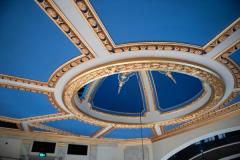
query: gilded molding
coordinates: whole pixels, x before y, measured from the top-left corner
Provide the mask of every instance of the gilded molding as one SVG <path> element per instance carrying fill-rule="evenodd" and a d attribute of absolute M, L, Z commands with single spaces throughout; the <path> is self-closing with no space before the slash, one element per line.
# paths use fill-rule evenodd
<path fill-rule="evenodd" d="M 78 33 L 73 26 L 62 13 L 55 4 L 53 0 L 36 0 L 37 3 L 54 22 L 62 31 L 70 40 L 78 48 L 79 48 L 82 54 L 87 56 L 89 58 L 93 58 L 94 56 L 93 52 L 82 39 Z"/>
<path fill-rule="evenodd" d="M 60 106 L 57 102 L 54 97 L 54 93 L 52 92 L 53 93 L 48 93 L 48 99 L 53 106 L 61 113 L 65 113 L 65 112 Z"/>
<path fill-rule="evenodd" d="M 224 108 L 226 104 L 233 100 L 239 93 L 240 92 L 232 92 L 230 95 L 219 108 Z"/>
<path fill-rule="evenodd" d="M 8 122 L 15 123 L 20 123 L 19 119 L 12 118 L 3 116 L 0 116 L 0 121 Z"/>
<path fill-rule="evenodd" d="M 94 137 L 94 138 L 102 138 L 103 136 L 112 131 L 114 128 L 112 127 L 106 130 L 105 130 L 106 129 L 106 127 L 105 128 L 104 127 L 95 132 L 92 136 L 89 137 Z M 100 132 L 101 134 L 99 135 Z M 101 133 L 102 131 L 103 133 Z M 105 130 L 105 131 L 104 130 Z M 104 131 L 104 132 L 103 132 Z"/>
<path fill-rule="evenodd" d="M 201 117 L 197 117 L 199 118 L 192 120 L 194 121 L 189 121 L 183 124 L 179 125 L 179 126 L 168 131 L 165 131 L 164 129 L 164 134 L 166 134 L 174 132 L 179 130 L 180 129 L 187 127 L 189 127 L 194 124 L 198 124 L 200 122 L 196 119 L 201 119 L 203 121 L 205 119 L 209 119 L 219 116 L 223 115 L 223 113 L 220 112 L 224 112 L 224 114 L 228 113 L 228 112 L 232 112 L 232 111 L 234 112 L 236 108 L 236 112 L 238 110 L 240 110 L 240 103 L 236 103 L 232 105 L 228 106 L 224 106 L 238 95 L 238 92 L 232 92 L 225 101 L 214 110 L 213 110 L 206 114 L 208 115 L 202 115 Z M 216 116 L 216 113 L 221 113 L 221 115 L 218 115 Z"/>
<path fill-rule="evenodd" d="M 239 29 L 240 29 L 240 18 L 239 18 L 236 20 L 229 26 L 219 34 L 213 39 L 204 46 L 203 45 L 203 49 L 207 52 L 211 51 L 214 48 L 222 42 L 227 38 L 230 36 Z"/>
<path fill-rule="evenodd" d="M 1 74 L 0 75 L 0 79 L 5 80 L 14 81 L 12 82 L 17 82 L 25 84 L 30 84 L 39 86 L 48 87 L 47 82 L 44 82 L 32 80 L 18 77 L 12 76 Z M 34 88 L 32 87 L 28 87 L 20 85 L 15 84 L 1 83 L 0 81 L 0 87 L 3 87 L 11 89 L 16 89 L 24 91 L 36 92 L 39 93 L 47 94 L 50 92 L 47 90 Z"/>
<path fill-rule="evenodd" d="M 40 116 L 38 116 L 26 118 L 19 119 L 19 121 L 24 122 L 33 123 L 31 122 L 36 122 L 40 123 L 38 122 L 48 121 L 59 120 L 64 116 L 68 116 L 64 113 L 59 113 L 55 114 L 51 114 Z"/>
<path fill-rule="evenodd" d="M 93 58 L 93 57 L 88 56 L 84 55 L 80 55 L 82 56 L 79 56 L 67 62 L 61 66 L 57 69 L 55 71 L 50 77 L 48 81 L 48 86 L 51 87 L 55 87 L 55 86 L 57 82 L 66 72 L 75 67 Z"/>
<path fill-rule="evenodd" d="M 106 47 L 109 52 L 113 52 L 113 42 L 110 37 L 107 33 L 106 30 L 96 14 L 96 13 L 92 7 L 90 7 L 90 3 L 88 1 L 82 0 L 74 0 L 74 3 L 77 7 L 80 12 L 85 18 L 89 25 L 94 31 L 99 39 L 101 40 L 102 44 Z"/>
<path fill-rule="evenodd" d="M 138 124 L 134 124 L 118 123 L 101 120 L 98 119 L 85 114 L 77 108 L 73 100 L 74 97 L 79 89 L 89 82 L 97 79 L 101 77 L 107 76 L 112 74 L 124 72 L 131 72 L 143 70 L 156 70 L 165 71 L 166 69 L 170 71 L 183 72 L 199 77 L 203 81 L 208 82 L 212 88 L 213 94 L 207 105 L 206 105 L 197 111 L 181 117 L 169 120 L 153 123 L 143 124 L 143 128 L 152 128 L 155 124 L 162 125 L 171 124 L 181 122 L 192 119 L 206 112 L 211 108 L 216 105 L 223 95 L 225 88 L 223 83 L 221 79 L 215 74 L 211 71 L 207 69 L 202 69 L 202 66 L 196 65 L 198 64 L 193 64 L 195 67 L 190 66 L 176 63 L 176 61 L 172 59 L 155 59 L 151 58 L 147 59 L 148 58 L 140 59 L 134 59 L 127 61 L 123 61 L 125 62 L 119 61 L 114 63 L 102 65 L 91 70 L 80 74 L 69 82 L 66 86 L 63 95 L 63 99 L 65 104 L 69 111 L 73 113 L 80 119 L 89 123 L 102 126 L 112 125 L 116 128 L 138 128 L 141 126 Z M 191 62 L 184 62 L 188 64 L 191 64 Z"/>
<path fill-rule="evenodd" d="M 164 134 L 156 137 L 152 138 L 152 142 L 155 142 L 167 137 L 173 136 L 184 132 L 192 130 L 192 129 L 200 127 L 207 124 L 215 122 L 228 117 L 236 115 L 239 116 L 240 112 L 240 103 L 236 103 L 232 105 L 218 110 L 208 112 L 208 113 L 196 118 L 193 120 L 185 123 L 175 128 L 168 131 L 165 131 Z"/>
<path fill-rule="evenodd" d="M 180 51 L 189 53 L 199 55 L 204 55 L 205 53 L 202 49 L 201 47 L 187 44 L 170 42 L 139 42 L 137 43 L 130 43 L 126 44 L 118 45 L 114 48 L 114 52 L 112 53 L 117 53 L 129 51 L 147 50 L 151 50 L 174 51 Z"/>
<path fill-rule="evenodd" d="M 115 45 L 115 44 L 108 33 L 103 24 L 97 15 L 94 9 L 88 0 L 74 0 L 74 2 L 80 12 L 85 18 L 89 25 L 93 30 L 96 34 L 96 35 L 100 40 L 107 50 L 111 53 L 118 53 L 127 51 L 148 50 L 165 50 L 180 51 L 187 52 L 200 55 L 205 54 L 205 52 L 201 47 L 197 46 L 179 43 L 163 42 L 151 42 L 131 43 L 119 45 Z"/>
<path fill-rule="evenodd" d="M 236 42 L 228 48 L 219 54 L 215 57 L 213 58 L 215 59 L 224 65 L 229 69 L 232 74 L 234 78 L 234 87 L 236 88 L 240 88 L 240 68 L 238 64 L 237 64 L 229 58 L 229 55 L 233 53 L 240 48 L 240 40 L 239 40 Z"/>
<path fill-rule="evenodd" d="M 22 78 L 8 75 L 0 74 L 0 79 L 13 81 L 23 83 L 30 84 L 34 85 L 43 86 L 47 87 L 47 85 L 48 87 L 47 82 L 43 82 L 29 79 Z"/>

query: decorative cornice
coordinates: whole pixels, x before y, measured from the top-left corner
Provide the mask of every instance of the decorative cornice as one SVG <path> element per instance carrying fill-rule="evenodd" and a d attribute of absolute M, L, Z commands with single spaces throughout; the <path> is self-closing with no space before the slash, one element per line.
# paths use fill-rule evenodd
<path fill-rule="evenodd" d="M 239 18 L 236 20 L 229 26 L 219 34 L 213 39 L 204 46 L 203 45 L 203 49 L 207 52 L 211 51 L 214 48 L 222 42 L 227 38 L 230 36 L 239 29 L 240 29 L 240 18 Z"/>
<path fill-rule="evenodd" d="M 5 83 L 0 81 L 0 86 L 3 87 L 11 89 L 16 89 L 26 91 L 35 92 L 39 93 L 48 94 L 50 90 L 37 88 L 31 87 L 30 85 L 40 86 L 41 87 L 48 87 L 47 82 L 44 82 L 32 80 L 23 78 L 17 77 L 1 74 L 0 75 L 0 80 L 3 80 L 11 82 L 18 82 L 16 83 Z M 23 85 L 19 85 L 22 84 L 23 84 Z M 26 86 L 27 85 L 29 85 L 29 86 Z M 24 84 L 26 85 L 24 86 Z"/>
<path fill-rule="evenodd" d="M 215 57 L 213 58 L 215 59 L 227 67 L 230 71 L 234 77 L 234 87 L 236 88 L 240 88 L 240 68 L 238 64 L 237 64 L 229 58 L 229 55 L 233 53 L 240 48 L 240 40 L 237 41 L 229 47 Z"/>
<path fill-rule="evenodd" d="M 44 132 L 25 132 L 13 129 L 10 129 L 0 128 L 0 135 L 5 136 L 17 136 L 18 138 L 31 139 L 35 140 L 38 139 L 43 139 L 51 141 L 71 143 L 76 142 L 80 142 L 90 144 L 111 144 L 115 143 L 122 144 L 131 144 L 135 145 L 142 144 L 142 140 L 137 139 L 121 140 L 117 139 L 93 138 L 86 137 L 80 136 L 65 135 L 61 134 Z M 143 143 L 146 144 L 150 144 L 152 143 L 150 139 L 143 139 Z M 35 127 L 37 128 L 39 127 L 37 126 Z M 44 127 L 42 129 L 46 130 L 44 128 Z M 33 126 L 34 128 L 35 126 L 35 125 Z"/>
<path fill-rule="evenodd" d="M 73 26 L 67 19 L 64 15 L 58 8 L 54 2 L 53 0 L 36 0 L 37 3 L 43 10 L 54 22 L 62 31 L 70 40 L 77 48 L 79 48 L 82 54 L 87 56 L 89 58 L 93 58 L 94 56 L 93 51 L 88 47 L 87 43 L 83 41 L 83 40 L 79 34 L 75 29 Z"/>
<path fill-rule="evenodd" d="M 103 24 L 97 15 L 94 9 L 88 0 L 74 0 L 74 2 L 78 9 L 85 18 L 89 25 L 93 30 L 102 43 L 110 53 L 118 53 L 127 51 L 148 50 L 163 50 L 182 51 L 200 55 L 205 54 L 204 50 L 200 47 L 198 46 L 180 43 L 164 42 L 149 42 L 131 43 L 119 45 L 115 45 L 115 44 L 108 33 Z"/>
<path fill-rule="evenodd" d="M 69 111 L 73 113 L 80 119 L 89 123 L 102 126 L 112 125 L 117 128 L 140 128 L 139 124 L 134 124 L 118 123 L 101 120 L 90 116 L 86 115 L 77 108 L 73 100 L 74 96 L 80 88 L 90 81 L 92 81 L 102 77 L 117 73 L 126 72 L 131 72 L 143 70 L 158 70 L 163 71 L 167 69 L 170 71 L 182 72 L 199 77 L 202 80 L 207 82 L 212 88 L 212 97 L 209 101 L 208 104 L 203 107 L 197 111 L 181 117 L 169 120 L 154 123 L 144 124 L 143 123 L 143 127 L 148 128 L 152 128 L 154 124 L 163 125 L 181 122 L 192 119 L 206 112 L 211 108 L 217 104 L 221 98 L 223 94 L 225 89 L 224 85 L 219 77 L 207 68 L 202 69 L 203 66 L 199 66 L 198 64 L 191 64 L 191 62 L 187 62 L 182 64 L 176 63 L 176 60 L 170 59 L 161 59 L 147 58 L 141 59 L 131 59 L 123 61 L 113 62 L 110 64 L 106 64 L 95 68 L 86 72 L 80 74 L 75 78 L 70 81 L 66 86 L 63 95 L 63 99 L 65 104 Z"/>

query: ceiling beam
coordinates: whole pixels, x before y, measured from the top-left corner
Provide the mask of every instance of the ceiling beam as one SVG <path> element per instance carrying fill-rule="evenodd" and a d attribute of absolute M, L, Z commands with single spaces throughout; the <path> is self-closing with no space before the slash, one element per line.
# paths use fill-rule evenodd
<path fill-rule="evenodd" d="M 156 106 L 154 96 L 152 85 L 150 81 L 149 75 L 148 75 L 147 71 L 140 71 L 139 73 L 141 80 L 144 92 L 147 108 L 148 112 L 155 112 L 156 110 Z"/>
<path fill-rule="evenodd" d="M 94 138 L 98 138 L 101 137 L 112 130 L 113 128 L 113 126 L 112 125 L 108 125 L 108 126 L 103 128 L 99 130 L 95 133 L 94 134 L 92 137 Z"/>
<path fill-rule="evenodd" d="M 215 59 L 216 55 L 217 56 L 225 50 L 227 49 L 233 44 L 237 43 L 240 39 L 240 29 L 239 29 L 223 41 L 209 52 L 205 55 L 204 56 Z"/>
<path fill-rule="evenodd" d="M 96 33 L 92 29 L 82 13 L 78 8 L 76 4 L 70 0 L 49 0 L 50 3 L 53 4 L 58 7 L 58 12 L 65 17 L 68 25 L 72 25 L 78 34 L 81 38 L 81 40 L 85 42 L 89 49 L 92 50 L 96 57 L 101 57 L 109 53 L 106 48 L 97 37 Z"/>
<path fill-rule="evenodd" d="M 36 81 L 34 80 L 26 79 L 18 77 L 11 76 L 7 75 L 0 74 L 0 86 L 3 87 L 15 89 L 27 91 L 36 92 L 47 94 L 49 92 L 54 92 L 54 88 L 52 88 L 48 87 L 47 82 Z"/>
<path fill-rule="evenodd" d="M 62 113 L 58 113 L 56 114 L 52 114 L 40 116 L 33 117 L 20 119 L 20 121 L 27 123 L 45 122 L 49 121 L 60 120 L 71 118 L 75 117 L 74 116 L 73 114 L 66 114 Z"/>

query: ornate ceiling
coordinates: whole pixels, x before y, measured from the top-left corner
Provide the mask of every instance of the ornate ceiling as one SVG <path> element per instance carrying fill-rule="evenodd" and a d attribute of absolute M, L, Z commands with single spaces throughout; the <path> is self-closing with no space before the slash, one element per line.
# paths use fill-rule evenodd
<path fill-rule="evenodd" d="M 238 9 L 239 1 L 235 0 L 222 0 L 217 3 L 213 1 L 202 2 L 180 1 L 136 1 L 58 0 L 39 0 L 20 3 L 16 1 L 1 1 L 1 14 L 0 19 L 3 23 L 0 32 L 0 87 L 0 121 L 8 122 L 17 124 L 19 133 L 37 133 L 43 136 L 49 133 L 55 133 L 60 135 L 105 141 L 112 139 L 117 141 L 136 140 L 141 137 L 141 132 L 146 141 L 159 139 L 208 123 L 213 120 L 239 114 L 240 60 L 240 13 Z M 14 133 L 17 129 L 7 129 Z"/>

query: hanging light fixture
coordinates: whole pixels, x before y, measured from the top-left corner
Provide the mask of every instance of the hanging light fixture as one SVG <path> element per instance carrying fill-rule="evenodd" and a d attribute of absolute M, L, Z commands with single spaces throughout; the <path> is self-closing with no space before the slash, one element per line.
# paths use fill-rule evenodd
<path fill-rule="evenodd" d="M 128 81 L 130 76 L 132 73 L 130 72 L 123 72 L 125 73 L 120 73 L 118 76 L 118 94 L 120 94 L 120 93 L 122 89 L 122 88 L 127 81 Z"/>
<path fill-rule="evenodd" d="M 118 93 L 119 95 L 121 91 L 126 82 L 127 82 L 132 75 L 134 75 L 134 73 L 132 72 L 126 72 L 122 73 L 119 73 L 118 76 Z M 174 85 L 175 84 L 177 83 L 175 79 L 172 74 L 172 72 L 168 71 L 159 71 L 159 73 L 166 75 L 169 79 L 173 81 Z"/>

